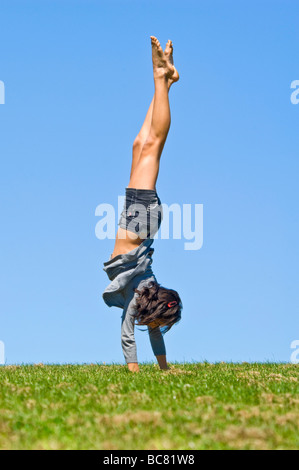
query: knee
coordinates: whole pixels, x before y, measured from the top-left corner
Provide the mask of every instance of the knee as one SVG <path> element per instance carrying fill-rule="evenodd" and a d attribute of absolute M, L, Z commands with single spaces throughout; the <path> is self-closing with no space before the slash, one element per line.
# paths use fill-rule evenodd
<path fill-rule="evenodd" d="M 164 144 L 164 142 L 165 140 L 163 135 L 159 135 L 155 134 L 152 132 L 150 132 L 146 140 L 144 145 L 148 148 L 155 148 L 159 147 Z"/>
<path fill-rule="evenodd" d="M 144 142 L 142 140 L 139 136 L 137 136 L 134 141 L 133 144 L 133 153 L 138 152 L 136 153 L 141 152 Z"/>

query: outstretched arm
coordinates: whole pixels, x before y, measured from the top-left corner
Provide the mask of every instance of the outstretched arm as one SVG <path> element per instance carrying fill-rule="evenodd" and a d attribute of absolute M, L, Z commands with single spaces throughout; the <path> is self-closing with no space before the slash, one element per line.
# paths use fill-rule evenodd
<path fill-rule="evenodd" d="M 135 339 L 134 332 L 134 318 L 131 313 L 130 303 L 124 310 L 122 315 L 121 336 L 121 342 L 124 356 L 128 366 L 129 370 L 133 372 L 139 372 L 139 369 L 137 357 L 137 352 Z"/>
<path fill-rule="evenodd" d="M 122 347 L 125 359 L 127 363 L 129 370 L 133 372 L 139 372 L 139 369 L 137 357 L 137 351 L 134 333 L 134 318 L 131 311 L 130 304 L 124 309 L 122 317 L 121 335 L 121 339 Z M 166 350 L 164 340 L 161 332 L 159 328 L 152 328 L 148 326 L 149 335 L 152 348 L 153 352 L 157 359 L 160 369 L 169 369 L 166 361 Z"/>
<path fill-rule="evenodd" d="M 149 335 L 152 348 L 153 352 L 157 359 L 160 369 L 168 369 L 168 366 L 166 360 L 166 350 L 164 340 L 161 332 L 159 327 L 155 328 L 150 328 L 152 327 L 148 326 Z"/>

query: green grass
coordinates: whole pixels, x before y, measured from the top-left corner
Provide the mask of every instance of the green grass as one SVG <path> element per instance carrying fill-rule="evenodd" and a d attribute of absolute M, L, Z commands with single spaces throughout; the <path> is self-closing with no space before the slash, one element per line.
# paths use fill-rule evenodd
<path fill-rule="evenodd" d="M 169 371 L 160 371 L 156 365 L 142 364 L 140 374 L 130 374 L 124 366 L 112 365 L 52 365 L 12 366 L 0 367 L 0 449 L 156 449 L 160 450 L 201 449 L 299 449 L 299 381 L 298 366 L 289 364 L 223 364 L 196 363 L 192 364 L 174 364 Z"/>

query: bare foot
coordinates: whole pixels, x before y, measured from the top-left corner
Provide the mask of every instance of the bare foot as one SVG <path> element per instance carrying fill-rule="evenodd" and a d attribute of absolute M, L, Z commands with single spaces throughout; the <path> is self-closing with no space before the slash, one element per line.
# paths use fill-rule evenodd
<path fill-rule="evenodd" d="M 157 38 L 151 35 L 152 50 L 153 70 L 154 74 L 154 78 L 159 78 L 163 77 L 169 79 L 171 78 L 174 73 L 175 69 L 174 67 L 166 58 L 159 42 Z"/>
<path fill-rule="evenodd" d="M 175 82 L 177 82 L 179 79 L 179 74 L 175 67 L 174 67 L 173 52 L 173 45 L 171 40 L 168 40 L 168 41 L 165 48 L 164 55 L 166 59 L 174 68 L 174 71 L 173 75 L 168 79 L 168 83 L 169 87 Z"/>

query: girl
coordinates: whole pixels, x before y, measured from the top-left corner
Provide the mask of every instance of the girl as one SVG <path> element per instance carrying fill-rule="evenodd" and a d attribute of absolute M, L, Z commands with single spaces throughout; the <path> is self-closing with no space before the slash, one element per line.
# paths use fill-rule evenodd
<path fill-rule="evenodd" d="M 179 80 L 179 75 L 173 64 L 173 49 L 172 42 L 168 40 L 164 53 L 157 38 L 151 36 L 153 69 L 155 89 L 154 97 L 148 111 L 142 127 L 134 142 L 132 164 L 129 184 L 126 190 L 125 205 L 121 215 L 113 253 L 108 261 L 103 266 L 111 282 L 102 295 L 107 306 L 115 306 L 123 309 L 121 333 L 121 339 L 124 356 L 130 371 L 139 372 L 134 334 L 134 324 L 147 325 L 152 348 L 161 369 L 167 369 L 165 345 L 162 335 L 181 319 L 182 304 L 178 293 L 174 290 L 165 288 L 158 283 L 151 269 L 153 249 L 153 238 L 160 226 L 162 219 L 162 209 L 161 202 L 156 191 L 156 183 L 158 175 L 160 159 L 170 126 L 170 112 L 168 92 L 172 84 Z"/>

